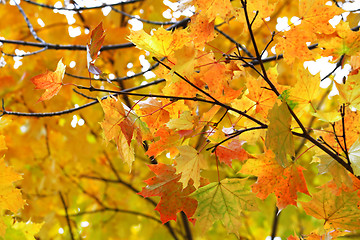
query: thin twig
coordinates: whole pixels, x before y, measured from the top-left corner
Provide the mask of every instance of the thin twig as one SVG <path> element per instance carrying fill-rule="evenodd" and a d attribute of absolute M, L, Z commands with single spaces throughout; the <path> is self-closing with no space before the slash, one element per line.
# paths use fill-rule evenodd
<path fill-rule="evenodd" d="M 344 151 L 348 164 L 348 165 L 352 165 L 351 164 L 348 152 L 347 144 L 346 139 L 345 122 L 345 104 L 343 104 L 342 106 L 341 104 L 340 110 L 342 121 L 342 128 L 343 134 L 342 136 L 344 144 Z"/>
<path fill-rule="evenodd" d="M 208 151 L 212 149 L 213 149 L 212 152 L 214 152 L 218 146 L 229 140 L 238 136 L 245 132 L 250 131 L 252 131 L 261 129 L 265 129 L 268 127 L 266 126 L 256 126 L 258 127 L 253 127 L 240 130 L 238 130 L 233 133 L 228 135 L 230 137 L 228 137 L 220 142 L 214 145 L 213 146 L 206 149 Z"/>
<path fill-rule="evenodd" d="M 41 48 L 46 48 L 54 50 L 66 50 L 81 51 L 85 51 L 87 50 L 86 45 L 68 45 L 56 44 L 48 43 L 44 42 L 44 43 L 31 42 L 19 40 L 12 40 L 0 39 L 1 44 L 2 43 L 9 44 L 16 44 L 25 46 L 29 46 Z M 124 43 L 122 44 L 105 45 L 101 47 L 100 51 L 106 51 L 110 50 L 128 48 L 136 46 L 132 43 Z"/>
<path fill-rule="evenodd" d="M 15 1 L 13 1 L 19 10 L 25 20 L 30 31 L 30 32 L 34 38 L 38 41 L 42 43 L 45 43 L 45 41 L 39 37 L 38 36 L 33 27 L 30 21 L 25 13 L 19 4 Z"/>
<path fill-rule="evenodd" d="M 242 50 L 250 57 L 254 57 L 247 49 L 247 48 L 243 46 L 227 34 L 219 29 L 217 26 L 214 26 L 214 29 L 226 38 L 231 42 L 235 44 Z"/>
<path fill-rule="evenodd" d="M 49 117 L 62 115 L 74 112 L 80 110 L 98 103 L 98 100 L 93 101 L 88 103 L 81 106 L 56 112 L 52 112 L 32 113 L 21 112 L 9 111 L 5 110 L 4 101 L 3 99 L 2 102 L 3 103 L 1 112 L 0 116 L 7 115 L 12 115 L 30 117 Z M 118 94 L 114 94 L 115 97 L 119 94 L 123 93 L 123 94 L 150 86 L 165 81 L 161 79 L 149 83 L 147 84 L 123 90 L 118 92 Z M 100 99 L 103 100 L 110 96 L 105 96 Z"/>
<path fill-rule="evenodd" d="M 120 5 L 130 4 L 142 1 L 144 0 L 129 0 L 117 3 L 111 4 L 103 4 L 98 6 L 88 7 L 69 8 L 63 7 L 58 7 L 60 8 L 53 6 L 35 2 L 30 0 L 23 0 L 26 2 L 30 4 L 36 5 L 42 7 L 55 10 L 76 11 L 82 11 L 96 9 L 101 9 L 105 7 L 108 7 Z"/>
<path fill-rule="evenodd" d="M 101 212 L 106 212 L 108 211 L 117 212 L 129 214 L 140 216 L 153 220 L 161 224 L 163 223 L 158 219 L 152 216 L 139 212 L 128 210 L 116 208 L 104 207 L 106 208 L 102 208 L 90 211 L 84 211 L 73 214 L 68 215 L 73 217 L 77 216 L 80 216 L 88 214 L 93 214 Z"/>
<path fill-rule="evenodd" d="M 61 199 L 61 201 L 63 205 L 65 211 L 65 215 L 69 229 L 69 233 L 70 233 L 71 240 L 74 240 L 74 238 L 73 234 L 70 220 L 68 212 L 68 208 L 66 204 L 63 196 L 61 192 L 62 191 L 59 191 L 59 195 Z"/>
<path fill-rule="evenodd" d="M 144 71 L 134 74 L 130 76 L 123 77 L 119 77 L 112 79 L 101 78 L 97 79 L 81 76 L 74 75 L 66 72 L 65 74 L 71 77 L 79 79 L 90 80 L 90 79 L 93 81 L 105 81 L 118 82 L 126 80 L 129 80 L 136 77 L 141 76 L 146 73 L 153 70 L 154 69 L 158 66 L 159 66 L 159 63 L 156 62 L 156 63 L 151 66 L 151 67 Z M 158 81 L 160 81 L 159 79 Z M 164 79 L 163 81 L 165 81 Z"/>
<path fill-rule="evenodd" d="M 178 23 L 178 21 L 163 21 L 165 22 L 158 21 L 154 21 L 143 19 L 137 16 L 129 14 L 123 11 L 119 10 L 114 7 L 111 7 L 112 10 L 123 15 L 132 19 L 135 19 L 144 23 L 146 23 L 156 25 L 170 25 Z"/>
<path fill-rule="evenodd" d="M 259 120 L 251 116 L 246 113 L 235 108 L 229 106 L 216 100 L 216 102 L 214 101 L 207 100 L 202 98 L 194 97 L 171 96 L 167 95 L 153 94 L 131 93 L 122 91 L 117 91 L 102 89 L 92 87 L 78 86 L 76 86 L 80 89 L 85 89 L 90 91 L 94 91 L 110 93 L 121 95 L 137 96 L 142 97 L 146 96 L 147 97 L 151 97 L 164 98 L 172 100 L 186 100 L 204 102 L 206 103 L 218 105 L 230 111 L 233 111 L 243 116 L 256 123 L 265 128 L 267 128 L 267 125 Z"/>

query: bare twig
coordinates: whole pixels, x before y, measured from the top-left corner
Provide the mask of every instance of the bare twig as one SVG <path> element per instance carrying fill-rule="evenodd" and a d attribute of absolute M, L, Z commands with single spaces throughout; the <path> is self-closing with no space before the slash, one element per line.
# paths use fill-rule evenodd
<path fill-rule="evenodd" d="M 26 2 L 30 4 L 36 5 L 42 7 L 55 10 L 76 11 L 82 11 L 96 9 L 101 9 L 105 7 L 121 5 L 130 4 L 142 1 L 144 0 L 129 0 L 112 4 L 103 4 L 98 6 L 88 7 L 69 8 L 64 7 L 60 7 L 60 8 L 50 5 L 39 3 L 29 0 L 23 0 Z"/>
<path fill-rule="evenodd" d="M 61 199 L 61 201 L 63 205 L 65 211 L 65 215 L 69 229 L 69 233 L 70 233 L 71 240 L 74 240 L 74 238 L 73 234 L 70 220 L 68 212 L 68 208 L 66 204 L 63 196 L 61 192 L 59 190 L 59 195 Z"/>

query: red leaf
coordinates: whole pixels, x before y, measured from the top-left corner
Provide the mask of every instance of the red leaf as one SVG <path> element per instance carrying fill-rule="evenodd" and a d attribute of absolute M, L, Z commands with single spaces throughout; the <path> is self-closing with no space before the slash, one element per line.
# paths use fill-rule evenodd
<path fill-rule="evenodd" d="M 99 54 L 99 52 L 103 44 L 105 36 L 104 34 L 104 30 L 102 25 L 102 21 L 91 33 L 91 37 L 90 42 L 87 46 L 87 63 L 88 71 L 96 75 L 100 75 L 102 73 L 100 69 L 97 68 L 94 64 L 94 63 L 97 58 Z"/>
<path fill-rule="evenodd" d="M 189 185 L 183 189 L 182 185 L 179 181 L 181 174 L 175 174 L 176 170 L 175 167 L 160 163 L 156 165 L 149 165 L 150 170 L 157 175 L 145 181 L 148 185 L 141 190 L 138 194 L 144 197 L 160 196 L 161 200 L 156 207 L 155 210 L 159 211 L 162 223 L 165 223 L 171 220 L 176 220 L 176 213 L 183 211 L 186 215 L 190 221 L 194 222 L 196 220 L 191 218 L 195 212 L 197 205 L 197 201 L 194 199 L 188 197 L 188 195 L 195 191 L 195 187 L 193 185 L 193 180 L 189 181 Z M 202 179 L 202 185 L 205 185 L 205 181 Z"/>

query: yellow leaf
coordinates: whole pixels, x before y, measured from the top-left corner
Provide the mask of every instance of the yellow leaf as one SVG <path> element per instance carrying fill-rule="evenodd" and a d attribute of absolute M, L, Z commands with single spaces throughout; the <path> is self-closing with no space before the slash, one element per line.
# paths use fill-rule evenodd
<path fill-rule="evenodd" d="M 177 165 L 176 168 L 176 173 L 182 173 L 181 177 L 179 181 L 183 183 L 183 188 L 186 188 L 190 179 L 193 179 L 195 188 L 198 188 L 200 185 L 200 169 L 203 165 L 204 160 L 202 156 L 197 150 L 192 147 L 185 145 L 186 146 L 182 146 L 178 147 L 179 152 L 180 156 L 176 158 Z"/>
<path fill-rule="evenodd" d="M 15 214 L 19 209 L 23 208 L 25 202 L 22 198 L 20 190 L 15 188 L 12 183 L 23 178 L 10 167 L 7 167 L 4 161 L 4 156 L 0 161 L 0 210 L 9 210 Z M 0 236 L 5 234 L 6 229 L 6 225 L 4 223 L 2 219 L 0 221 Z"/>
<path fill-rule="evenodd" d="M 360 146 L 359 137 L 353 144 L 350 148 L 349 151 L 349 159 L 350 157 L 351 167 L 353 168 L 355 176 L 360 176 Z"/>
<path fill-rule="evenodd" d="M 131 141 L 134 135 L 134 132 L 137 132 L 132 121 L 129 118 L 129 114 L 126 113 L 123 106 L 121 102 L 113 98 L 107 98 L 107 99 L 100 101 L 102 107 L 105 114 L 105 118 L 101 125 L 104 131 L 105 138 L 109 141 L 114 140 L 117 146 L 120 156 L 124 162 L 128 164 L 131 172 L 132 162 L 135 160 L 133 147 L 131 145 Z"/>
<path fill-rule="evenodd" d="M 166 57 L 170 55 L 174 51 L 184 46 L 190 39 L 186 31 L 184 30 L 178 30 L 174 32 L 168 31 L 162 27 L 153 32 L 152 31 L 153 35 L 149 35 L 143 30 L 135 31 L 131 31 L 131 33 L 127 38 L 136 45 L 140 49 L 147 50 L 153 54 L 157 57 Z"/>
<path fill-rule="evenodd" d="M 353 75 L 348 77 L 345 84 L 340 84 L 335 81 L 333 82 L 335 83 L 340 95 L 343 101 L 343 103 L 347 104 L 359 110 L 360 108 L 360 74 L 356 74 L 358 75 Z"/>
<path fill-rule="evenodd" d="M 187 130 L 192 129 L 193 127 L 193 122 L 194 118 L 189 111 L 185 111 L 187 112 L 183 112 L 180 116 L 181 117 L 176 119 L 172 119 L 166 124 L 170 129 Z"/>

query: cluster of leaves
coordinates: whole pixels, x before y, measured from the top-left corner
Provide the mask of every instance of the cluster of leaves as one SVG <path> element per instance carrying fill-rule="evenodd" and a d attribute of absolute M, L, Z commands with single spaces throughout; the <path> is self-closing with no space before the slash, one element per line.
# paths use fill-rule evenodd
<path fill-rule="evenodd" d="M 117 3 L 83 6 L 75 0 L 61 8 L 54 0 L 40 1 L 25 0 L 20 2 L 6 1 L 0 5 L 1 25 L 0 93 L 3 99 L 0 126 L 0 152 L 7 155 L 1 159 L 0 205 L 2 212 L 0 222 L 0 238 L 6 239 L 103 239 L 187 239 L 206 234 L 206 239 L 264 239 L 268 236 L 292 239 L 313 239 L 360 238 L 360 121 L 359 116 L 360 100 L 360 38 L 359 31 L 360 10 L 347 11 L 342 8 L 351 1 L 301 0 L 297 1 L 277 0 L 198 0 L 174 2 L 129 0 Z M 331 56 L 332 68 L 323 79 L 304 68 L 304 62 L 316 60 Z M 339 69 L 347 66 L 351 71 L 339 81 L 334 81 Z M 279 29 L 278 18 L 295 18 L 285 29 Z M 130 30 L 133 23 L 144 24 L 143 29 L 138 31 Z M 319 87 L 323 81 L 328 81 L 328 88 Z M 172 14 L 171 22 L 163 17 Z M 339 23 L 329 24 L 338 17 Z"/>

